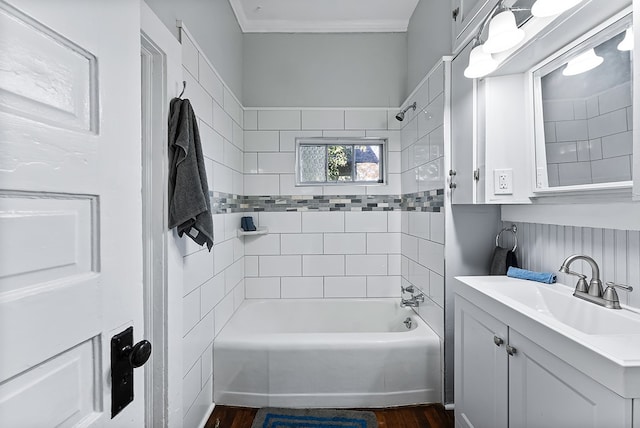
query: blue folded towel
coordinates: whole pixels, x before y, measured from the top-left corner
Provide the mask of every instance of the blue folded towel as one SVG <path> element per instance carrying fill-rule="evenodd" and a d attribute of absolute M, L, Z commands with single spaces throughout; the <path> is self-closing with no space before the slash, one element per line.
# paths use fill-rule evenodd
<path fill-rule="evenodd" d="M 550 284 L 556 282 L 556 276 L 554 273 L 536 272 L 531 271 L 523 269 L 513 267 L 509 267 L 507 272 L 507 276 L 511 277 L 516 278 L 534 281 Z"/>

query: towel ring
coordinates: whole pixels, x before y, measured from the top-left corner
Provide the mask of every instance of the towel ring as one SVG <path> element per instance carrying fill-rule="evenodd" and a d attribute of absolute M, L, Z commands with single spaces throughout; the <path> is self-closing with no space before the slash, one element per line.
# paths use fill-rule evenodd
<path fill-rule="evenodd" d="M 513 223 L 510 227 L 504 228 L 498 233 L 495 239 L 495 243 L 496 247 L 499 247 L 499 240 L 503 232 L 509 232 L 513 233 L 514 241 L 514 245 L 511 251 L 515 252 L 517 248 L 517 226 Z"/>

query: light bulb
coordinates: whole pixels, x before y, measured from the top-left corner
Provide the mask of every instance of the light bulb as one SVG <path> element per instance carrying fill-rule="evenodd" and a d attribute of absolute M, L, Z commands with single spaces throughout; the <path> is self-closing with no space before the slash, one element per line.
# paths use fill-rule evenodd
<path fill-rule="evenodd" d="M 473 48 L 469 56 L 469 64 L 464 73 L 465 77 L 470 78 L 479 78 L 487 75 L 497 69 L 498 65 L 498 61 L 495 60 L 490 53 L 485 52 L 482 45 L 479 45 Z"/>
<path fill-rule="evenodd" d="M 514 47 L 524 38 L 525 34 L 523 30 L 517 28 L 515 16 L 511 10 L 505 10 L 492 18 L 489 24 L 488 37 L 487 41 L 483 45 L 484 51 L 488 53 L 496 53 L 503 52 Z"/>
<path fill-rule="evenodd" d="M 590 49 L 585 52 L 577 57 L 569 61 L 562 73 L 565 76 L 571 76 L 583 73 L 590 70 L 595 68 L 601 64 L 605 60 L 601 57 L 596 55 L 594 49 Z"/>
<path fill-rule="evenodd" d="M 618 44 L 617 49 L 621 51 L 628 51 L 633 50 L 634 44 L 634 39 L 633 30 L 632 28 L 628 28 L 625 33 L 625 36 L 623 40 Z"/>
<path fill-rule="evenodd" d="M 547 17 L 557 15 L 573 7 L 581 2 L 583 0 L 537 0 L 533 6 L 531 10 L 533 16 L 538 17 Z"/>

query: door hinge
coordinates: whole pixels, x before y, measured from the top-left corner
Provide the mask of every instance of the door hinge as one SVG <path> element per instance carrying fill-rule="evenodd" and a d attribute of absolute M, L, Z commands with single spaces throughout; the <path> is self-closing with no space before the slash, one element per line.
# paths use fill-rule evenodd
<path fill-rule="evenodd" d="M 457 21 L 457 17 L 459 16 L 460 11 L 460 7 L 456 7 L 452 12 L 452 17 L 454 21 Z"/>
<path fill-rule="evenodd" d="M 479 181 L 480 179 L 480 169 L 477 169 L 473 171 L 473 177 L 475 181 Z"/>

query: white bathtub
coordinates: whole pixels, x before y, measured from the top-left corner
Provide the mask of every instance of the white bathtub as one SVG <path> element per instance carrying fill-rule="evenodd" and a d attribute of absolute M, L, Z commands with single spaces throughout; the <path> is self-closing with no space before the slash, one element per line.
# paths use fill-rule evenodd
<path fill-rule="evenodd" d="M 399 307 L 399 299 L 283 299 L 279 300 L 246 300 L 214 341 L 214 401 L 219 404 L 255 407 L 271 406 L 292 407 L 383 407 L 424 403 L 441 402 L 441 367 L 439 338 L 411 309 Z M 413 326 L 408 330 L 403 322 L 408 316 Z"/>

